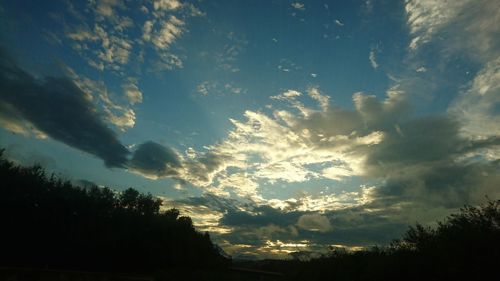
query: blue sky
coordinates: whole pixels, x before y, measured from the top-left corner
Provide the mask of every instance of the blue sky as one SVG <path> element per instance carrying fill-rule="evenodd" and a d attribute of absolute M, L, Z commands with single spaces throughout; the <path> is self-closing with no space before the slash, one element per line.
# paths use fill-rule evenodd
<path fill-rule="evenodd" d="M 487 196 L 498 199 L 500 125 L 500 2 L 491 0 L 421 1 L 203 1 L 152 0 L 24 1 L 0 1 L 0 89 L 0 145 L 5 148 L 7 157 L 22 164 L 40 163 L 48 169 L 76 182 L 84 180 L 121 190 L 131 186 L 164 198 L 164 207 L 175 207 L 191 216 L 200 231 L 209 231 L 215 241 L 234 257 L 285 257 L 293 251 L 322 252 L 335 245 L 353 249 L 390 242 L 416 221 L 430 223 L 442 218 L 464 204 L 480 204 Z"/>

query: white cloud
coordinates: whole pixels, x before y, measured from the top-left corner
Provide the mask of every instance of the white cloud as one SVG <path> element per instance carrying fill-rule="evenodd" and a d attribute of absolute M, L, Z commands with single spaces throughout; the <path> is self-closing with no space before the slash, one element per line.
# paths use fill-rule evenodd
<path fill-rule="evenodd" d="M 142 30 L 143 34 L 142 36 L 143 40 L 148 41 L 152 40 L 151 39 L 151 34 L 154 23 L 152 22 L 154 21 L 148 20 L 144 22 Z"/>
<path fill-rule="evenodd" d="M 318 88 L 312 87 L 308 89 L 308 93 L 310 97 L 318 102 L 320 106 L 323 111 L 327 111 L 329 106 L 329 96 L 323 95 L 319 92 Z"/>
<path fill-rule="evenodd" d="M 208 96 L 209 94 L 216 86 L 215 82 L 205 81 L 201 83 L 197 86 L 197 92 L 204 96 Z"/>
<path fill-rule="evenodd" d="M 181 8 L 182 6 L 181 2 L 177 0 L 153 0 L 153 6 L 155 10 L 175 10 Z"/>
<path fill-rule="evenodd" d="M 275 199 L 276 198 L 266 200 L 266 204 L 286 212 L 319 212 L 323 213 L 327 211 L 335 211 L 361 206 L 373 202 L 375 198 L 374 194 L 375 194 L 376 187 L 361 186 L 355 191 L 325 194 L 316 196 L 308 195 L 299 196 L 296 198 L 290 198 L 285 200 Z"/>
<path fill-rule="evenodd" d="M 159 49 L 168 49 L 173 42 L 183 33 L 182 29 L 185 23 L 183 21 L 172 15 L 169 19 L 163 22 L 160 29 L 157 33 L 152 36 L 151 42 Z"/>
<path fill-rule="evenodd" d="M 142 103 L 143 97 L 142 93 L 137 86 L 136 83 L 135 79 L 131 79 L 129 78 L 122 86 L 125 97 L 127 98 L 130 104 Z"/>
<path fill-rule="evenodd" d="M 228 82 L 224 84 L 213 81 L 204 81 L 197 85 L 196 90 L 199 93 L 204 96 L 212 95 L 216 95 L 221 96 L 228 94 L 241 94 L 246 93 L 247 89 L 245 89 L 239 86 L 232 82 Z"/>
<path fill-rule="evenodd" d="M 375 68 L 375 71 L 378 67 L 379 66 L 376 59 L 375 51 L 372 49 L 369 54 L 369 59 L 370 63 L 374 70 Z"/>
<path fill-rule="evenodd" d="M 434 38 L 440 38 L 436 41 L 444 52 L 440 55 L 450 56 L 459 52 L 465 51 L 467 56 L 481 62 L 486 62 L 497 57 L 500 43 L 497 39 L 500 33 L 500 25 L 497 24 L 500 19 L 500 2 L 495 0 L 462 0 L 450 1 L 428 0 L 408 0 L 405 7 L 407 15 L 407 23 L 410 28 L 410 32 L 412 39 L 409 46 L 411 50 L 416 50 L 421 46 L 429 42 Z"/>
<path fill-rule="evenodd" d="M 102 111 L 105 120 L 119 129 L 119 130 L 124 131 L 130 128 L 134 127 L 136 118 L 134 110 L 129 105 L 142 102 L 142 94 L 136 85 L 137 81 L 129 77 L 122 86 L 125 97 L 129 103 L 121 105 L 112 99 L 104 82 L 102 81 L 96 81 L 84 76 L 78 74 L 71 68 L 65 65 L 61 65 L 62 69 L 68 77 L 72 79 L 76 86 L 81 89 L 84 95 L 84 98 L 95 105 L 96 109 Z"/>
<path fill-rule="evenodd" d="M 73 4 L 68 3 L 71 14 L 81 23 L 76 27 L 70 27 L 66 33 L 66 37 L 74 41 L 72 45 L 73 49 L 80 54 L 89 65 L 101 71 L 105 69 L 120 76 L 130 75 L 129 70 L 124 67 L 133 59 L 143 63 L 145 53 L 150 49 L 143 47 L 150 45 L 159 57 L 146 64 L 151 66 L 151 71 L 168 70 L 183 67 L 184 56 L 171 50 L 172 46 L 182 35 L 187 29 L 185 20 L 191 17 L 203 16 L 204 14 L 192 4 L 184 4 L 177 0 L 154 0 L 150 3 L 125 3 L 121 0 L 96 0 L 88 3 L 85 7 L 89 13 L 79 13 Z M 130 17 L 124 15 L 124 11 L 129 11 L 133 9 L 141 10 L 145 17 L 142 21 L 136 22 Z M 142 47 L 138 51 L 134 48 L 138 45 Z M 140 34 L 138 38 L 133 38 L 136 34 Z"/>
<path fill-rule="evenodd" d="M 303 3 L 297 2 L 295 2 L 291 4 L 292 7 L 298 10 L 303 10 L 301 11 L 305 10 L 305 5 Z"/>
<path fill-rule="evenodd" d="M 481 138 L 500 135 L 500 56 L 497 59 L 490 62 L 476 75 L 469 89 L 459 96 L 454 102 L 450 108 L 450 112 L 456 116 L 463 124 L 462 130 L 469 137 Z"/>
<path fill-rule="evenodd" d="M 423 73 L 421 72 L 425 72 L 428 70 L 423 66 L 422 66 L 418 68 L 417 67 L 416 72 Z"/>
<path fill-rule="evenodd" d="M 414 36 L 410 44 L 410 48 L 415 50 L 421 45 L 427 43 L 437 31 L 446 25 L 455 18 L 459 13 L 471 0 L 442 1 L 438 0 L 408 0 L 405 5 L 405 9 L 407 14 L 407 21 L 410 28 L 410 33 Z"/>
<path fill-rule="evenodd" d="M 157 70 L 171 70 L 177 68 L 182 68 L 183 66 L 183 60 L 178 56 L 172 53 L 166 52 L 160 52 L 159 55 L 159 61 L 156 61 L 154 64 Z"/>
<path fill-rule="evenodd" d="M 104 17 L 110 17 L 114 16 L 114 9 L 116 6 L 123 5 L 120 0 L 98 0 L 97 2 L 96 13 Z"/>
<path fill-rule="evenodd" d="M 87 40 L 91 41 L 95 41 L 99 38 L 89 30 L 85 29 L 82 27 L 80 27 L 68 33 L 67 36 L 72 39 L 76 41 L 87 41 Z"/>
<path fill-rule="evenodd" d="M 226 139 L 214 145 L 207 147 L 208 152 L 202 153 L 194 152 L 192 158 L 184 164 L 185 171 L 180 173 L 182 178 L 198 186 L 209 187 L 221 194 L 228 188 L 236 186 L 235 182 L 244 183 L 249 188 L 245 191 L 235 191 L 249 195 L 257 195 L 257 181 L 263 180 L 272 184 L 278 182 L 302 182 L 312 178 L 323 178 L 341 180 L 346 177 L 364 174 L 363 162 L 366 155 L 354 153 L 352 149 L 375 145 L 383 141 L 384 133 L 375 130 L 363 132 L 363 126 L 377 127 L 381 123 L 386 122 L 401 110 L 400 106 L 404 104 L 398 92 L 389 92 L 386 100 L 378 103 L 373 97 L 358 93 L 353 98 L 357 107 L 357 112 L 342 111 L 329 108 L 328 97 L 323 95 L 314 87 L 308 91 L 310 97 L 320 103 L 321 111 L 307 108 L 301 104 L 297 106 L 297 99 L 303 95 L 299 91 L 289 90 L 271 99 L 289 102 L 291 107 L 299 110 L 298 115 L 284 110 L 275 110 L 272 117 L 259 112 L 245 111 L 245 121 L 231 119 L 234 129 L 229 132 Z M 208 83 L 202 83 L 199 89 L 202 93 L 208 90 Z M 324 167 L 320 170 L 311 168 L 311 164 L 320 164 Z M 238 172 L 227 173 L 227 167 L 237 168 Z M 308 113 L 303 115 L 302 110 Z"/>
<path fill-rule="evenodd" d="M 133 48 L 134 43 L 125 36 L 119 33 L 116 35 L 109 35 L 115 33 L 106 31 L 102 25 L 95 23 L 93 30 L 89 30 L 83 27 L 80 27 L 67 33 L 67 37 L 79 43 L 73 45 L 73 49 L 80 53 L 87 61 L 89 65 L 101 70 L 105 67 L 112 70 L 119 70 L 121 66 L 127 64 L 129 60 L 130 54 Z M 100 47 L 92 51 L 86 44 L 88 43 L 100 43 Z"/>
<path fill-rule="evenodd" d="M 223 216 L 223 212 L 216 210 L 211 206 L 201 205 L 195 205 L 180 201 L 172 200 L 163 197 L 163 205 L 167 208 L 175 208 L 179 210 L 182 215 L 188 216 L 193 219 L 193 224 L 197 230 L 203 232 L 208 231 L 212 234 L 222 234 L 229 233 L 233 230 L 229 227 L 220 225 L 220 220 Z"/>

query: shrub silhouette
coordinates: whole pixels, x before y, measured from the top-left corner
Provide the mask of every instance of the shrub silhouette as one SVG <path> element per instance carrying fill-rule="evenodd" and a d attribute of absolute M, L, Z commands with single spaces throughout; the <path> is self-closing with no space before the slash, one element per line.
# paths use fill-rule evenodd
<path fill-rule="evenodd" d="M 40 166 L 21 167 L 3 158 L 0 151 L 0 178 L 2 183 L 0 189 L 0 220 L 1 224 L 0 239 L 0 265 L 9 266 L 24 266 L 92 270 L 148 272 L 169 267 L 181 267 L 198 268 L 219 266 L 226 262 L 212 243 L 208 234 L 195 231 L 191 219 L 180 215 L 178 210 L 160 211 L 162 201 L 149 194 L 142 194 L 131 188 L 119 193 L 107 188 L 94 187 L 84 188 L 78 187 L 53 175 L 48 176 Z"/>
<path fill-rule="evenodd" d="M 434 228 L 429 227 L 418 224 L 409 228 L 401 239 L 395 240 L 387 247 L 375 247 L 363 251 L 353 252 L 337 249 L 327 256 L 304 262 L 297 260 L 284 262 L 274 268 L 289 272 L 288 279 L 293 280 L 409 280 L 483 280 L 490 276 L 498 275 L 498 263 L 500 259 L 500 200 L 495 201 L 490 200 L 484 205 L 479 207 L 467 206 L 463 208 L 456 214 L 451 215 L 441 222 Z"/>

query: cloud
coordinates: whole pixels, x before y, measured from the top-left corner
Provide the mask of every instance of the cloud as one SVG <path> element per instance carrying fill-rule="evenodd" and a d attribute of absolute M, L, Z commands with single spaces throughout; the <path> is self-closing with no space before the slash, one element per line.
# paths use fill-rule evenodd
<path fill-rule="evenodd" d="M 289 72 L 296 71 L 301 69 L 302 68 L 292 61 L 288 59 L 283 58 L 282 60 L 281 58 L 278 67 L 278 69 L 284 72 Z"/>
<path fill-rule="evenodd" d="M 261 257 L 286 258 L 289 253 L 300 251 L 312 251 L 326 253 L 331 246 L 351 248 L 358 248 L 376 243 L 385 243 L 398 236 L 407 227 L 405 219 L 397 218 L 398 208 L 377 209 L 373 203 L 369 203 L 320 213 L 308 210 L 301 211 L 294 208 L 285 210 L 268 206 L 264 202 L 259 204 L 255 202 L 227 199 L 207 194 L 200 197 L 193 197 L 169 203 L 182 208 L 186 208 L 196 221 L 206 217 L 210 222 L 206 224 L 201 221 L 200 230 L 208 226 L 215 230 L 212 238 L 227 252 L 235 257 Z"/>
<path fill-rule="evenodd" d="M 148 141 L 139 145 L 133 153 L 131 160 L 128 164 L 128 168 L 149 178 L 156 179 L 159 177 L 174 176 L 178 176 L 178 171 L 181 167 L 181 160 L 175 151 L 152 141 Z"/>
<path fill-rule="evenodd" d="M 231 190 L 242 196 L 257 196 L 257 181 L 264 180 L 272 184 L 280 181 L 293 183 L 315 178 L 324 178 L 341 180 L 345 177 L 363 174 L 362 164 L 366 156 L 355 153 L 355 149 L 373 145 L 382 141 L 383 135 L 379 130 L 395 126 L 388 120 L 404 110 L 404 103 L 399 92 L 393 90 L 385 101 L 379 102 L 373 97 L 359 93 L 353 96 L 358 111 L 354 112 L 342 110 L 338 108 L 330 108 L 328 96 L 321 94 L 317 88 L 309 88 L 308 93 L 310 98 L 318 102 L 320 110 L 306 108 L 298 99 L 303 95 L 299 91 L 290 90 L 271 98 L 281 102 L 286 102 L 299 111 L 299 116 L 285 110 L 275 110 L 273 118 L 262 113 L 249 111 L 245 112 L 246 121 L 232 120 L 234 127 L 225 140 L 206 148 L 205 152 L 190 151 L 190 157 L 183 159 L 183 170 L 178 172 L 180 178 L 195 185 L 205 187 L 222 195 L 227 190 Z M 320 164 L 324 167 L 319 171 L 311 166 Z M 227 174 L 228 167 L 237 170 Z M 371 126 L 373 130 L 367 130 L 365 126 Z"/>
<path fill-rule="evenodd" d="M 151 35 L 152 29 L 154 24 L 153 21 L 148 20 L 144 22 L 142 31 L 143 31 L 142 39 L 145 41 L 150 41 L 151 39 Z"/>
<path fill-rule="evenodd" d="M 101 71 L 105 69 L 119 76 L 131 75 L 130 71 L 135 71 L 137 76 L 140 72 L 145 54 L 152 49 L 158 57 L 150 62 L 152 72 L 181 68 L 184 55 L 178 53 L 171 49 L 175 43 L 187 29 L 186 19 L 205 15 L 190 3 L 184 4 L 176 0 L 156 0 L 145 3 L 126 3 L 121 0 L 100 0 L 92 1 L 85 6 L 78 4 L 67 3 L 70 13 L 77 20 L 77 24 L 66 28 L 66 37 L 71 41 L 71 47 L 91 66 Z M 136 10 L 142 11 L 144 17 L 138 17 L 134 14 L 125 15 L 125 11 Z M 132 69 L 126 67 L 131 61 L 135 63 Z M 76 9 L 85 9 L 86 13 L 79 13 Z"/>
<path fill-rule="evenodd" d="M 102 118 L 94 109 L 93 105 L 86 97 L 85 93 L 68 78 L 61 78 L 47 77 L 42 80 L 34 77 L 17 66 L 15 62 L 6 54 L 4 50 L 0 50 L 0 95 L 1 103 L 7 105 L 16 112 L 16 119 L 30 122 L 36 129 L 50 137 L 80 150 L 96 156 L 104 160 L 105 164 L 110 167 L 123 167 L 126 163 L 129 152 L 120 142 L 114 132 L 108 128 Z"/>
<path fill-rule="evenodd" d="M 125 34 L 107 31 L 104 27 L 105 26 L 95 22 L 93 29 L 90 29 L 84 26 L 78 27 L 67 33 L 67 37 L 75 41 L 75 44 L 72 45 L 73 49 L 82 55 L 89 65 L 101 70 L 105 67 L 114 71 L 118 71 L 129 62 L 129 58 L 133 48 L 134 42 L 128 39 Z M 130 23 L 126 23 L 123 25 L 118 25 L 122 28 L 129 27 Z M 90 49 L 87 45 L 92 44 L 94 48 Z"/>
<path fill-rule="evenodd" d="M 182 5 L 180 1 L 176 0 L 153 0 L 153 6 L 155 10 L 174 10 L 179 9 Z"/>
<path fill-rule="evenodd" d="M 122 86 L 124 96 L 127 101 L 125 104 L 120 104 L 115 101 L 116 97 L 112 98 L 109 96 L 114 93 L 109 93 L 104 81 L 95 81 L 84 76 L 79 75 L 70 67 L 62 63 L 59 64 L 61 69 L 75 84 L 79 88 L 83 91 L 86 99 L 94 104 L 95 109 L 99 111 L 103 116 L 103 119 L 120 130 L 121 131 L 125 131 L 135 126 L 135 112 L 132 107 L 134 104 L 142 102 L 142 93 L 136 85 L 137 83 L 137 79 L 131 77 L 127 78 Z"/>
<path fill-rule="evenodd" d="M 319 92 L 318 88 L 312 87 L 308 89 L 308 93 L 311 98 L 318 102 L 320 106 L 323 111 L 327 111 L 329 106 L 329 96 L 323 95 Z"/>
<path fill-rule="evenodd" d="M 372 68 L 376 70 L 378 67 L 379 66 L 376 60 L 376 58 L 375 51 L 372 49 L 369 54 L 369 60 L 372 67 Z"/>
<path fill-rule="evenodd" d="M 303 3 L 297 2 L 295 2 L 291 4 L 292 7 L 298 10 L 302 10 L 301 11 L 305 10 L 305 5 Z"/>
<path fill-rule="evenodd" d="M 323 232 L 328 232 L 332 230 L 332 227 L 328 218 L 325 216 L 318 214 L 307 214 L 299 217 L 297 224 L 298 227 L 305 230 Z"/>
<path fill-rule="evenodd" d="M 214 53 L 214 58 L 218 69 L 229 72 L 235 73 L 240 71 L 239 67 L 236 64 L 240 56 L 246 49 L 248 42 L 244 36 L 231 31 L 231 32 L 220 34 L 216 34 L 225 38 L 222 39 L 225 43 L 222 48 L 221 48 Z"/>
<path fill-rule="evenodd" d="M 434 34 L 453 20 L 468 3 L 473 1 L 467 0 L 462 0 L 449 2 L 445 2 L 437 0 L 429 1 L 415 0 L 411 0 L 406 2 L 405 8 L 407 15 L 408 24 L 410 28 L 410 32 L 413 36 L 410 45 L 410 49 L 416 49 L 421 45 L 429 42 Z"/>
<path fill-rule="evenodd" d="M 450 113 L 463 123 L 462 132 L 470 137 L 482 138 L 500 135 L 500 100 L 500 56 L 498 58 L 487 63 L 483 69 L 479 72 L 473 80 L 470 88 L 457 97 L 449 109 Z"/>
<path fill-rule="evenodd" d="M 100 15 L 104 17 L 110 17 L 114 15 L 114 10 L 113 10 L 116 6 L 123 5 L 120 0 L 98 0 L 97 3 L 96 12 Z"/>
<path fill-rule="evenodd" d="M 137 82 L 133 79 L 129 79 L 127 82 L 122 85 L 123 91 L 125 96 L 131 105 L 138 103 L 142 103 L 143 97 L 142 92 L 141 92 L 136 84 Z"/>
<path fill-rule="evenodd" d="M 230 82 L 225 83 L 225 84 L 214 81 L 204 81 L 196 86 L 196 91 L 203 96 L 213 95 L 222 96 L 229 94 L 242 94 L 247 92 L 247 89 L 238 86 L 234 83 Z"/>
<path fill-rule="evenodd" d="M 459 132 L 459 123 L 455 120 L 448 116 L 431 116 L 405 122 L 399 125 L 403 135 L 395 130 L 386 132 L 384 141 L 366 151 L 367 157 L 364 167 L 364 175 L 384 179 L 385 183 L 376 190 L 382 201 L 398 198 L 398 201 L 423 202 L 435 207 L 444 205 L 450 208 L 456 208 L 466 203 L 473 204 L 479 203 L 485 195 L 496 197 L 500 195 L 495 189 L 493 181 L 500 175 L 493 171 L 498 168 L 498 163 L 485 159 L 484 150 L 498 147 L 500 140 L 497 136 L 479 141 L 462 137 Z M 483 160 L 477 161 L 475 157 Z"/>
<path fill-rule="evenodd" d="M 481 0 L 477 1 L 471 0 L 444 1 L 434 0 L 430 1 L 424 0 L 411 0 L 406 2 L 405 8 L 407 15 L 407 21 L 412 39 L 409 45 L 410 50 L 417 50 L 422 46 L 430 42 L 435 38 L 439 38 L 439 40 L 433 40 L 441 46 L 446 56 L 450 56 L 459 52 L 466 51 L 465 55 L 477 61 L 484 62 L 496 58 L 500 45 L 500 40 L 497 39 L 500 32 L 500 27 L 496 23 L 500 18 L 500 2 L 493 0 Z"/>
<path fill-rule="evenodd" d="M 171 44 L 182 34 L 182 28 L 185 24 L 183 21 L 172 15 L 167 20 L 163 22 L 160 28 L 156 33 L 157 34 L 152 35 L 151 41 L 157 49 L 168 49 Z"/>

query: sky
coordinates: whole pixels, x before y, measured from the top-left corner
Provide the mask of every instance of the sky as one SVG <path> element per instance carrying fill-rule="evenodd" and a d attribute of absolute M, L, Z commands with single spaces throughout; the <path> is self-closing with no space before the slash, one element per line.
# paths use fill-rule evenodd
<path fill-rule="evenodd" d="M 477 204 L 500 197 L 500 0 L 312 1 L 104 0 L 72 1 L 0 0 L 0 144 L 8 158 L 22 165 L 42 164 L 47 170 L 81 185 L 94 184 L 121 190 L 131 187 L 163 198 L 165 208 L 176 207 L 191 218 L 199 231 L 208 231 L 215 242 L 235 258 L 287 258 L 292 253 L 323 253 L 339 246 L 354 250 L 389 243 L 416 222 L 431 225 L 466 204 Z"/>

